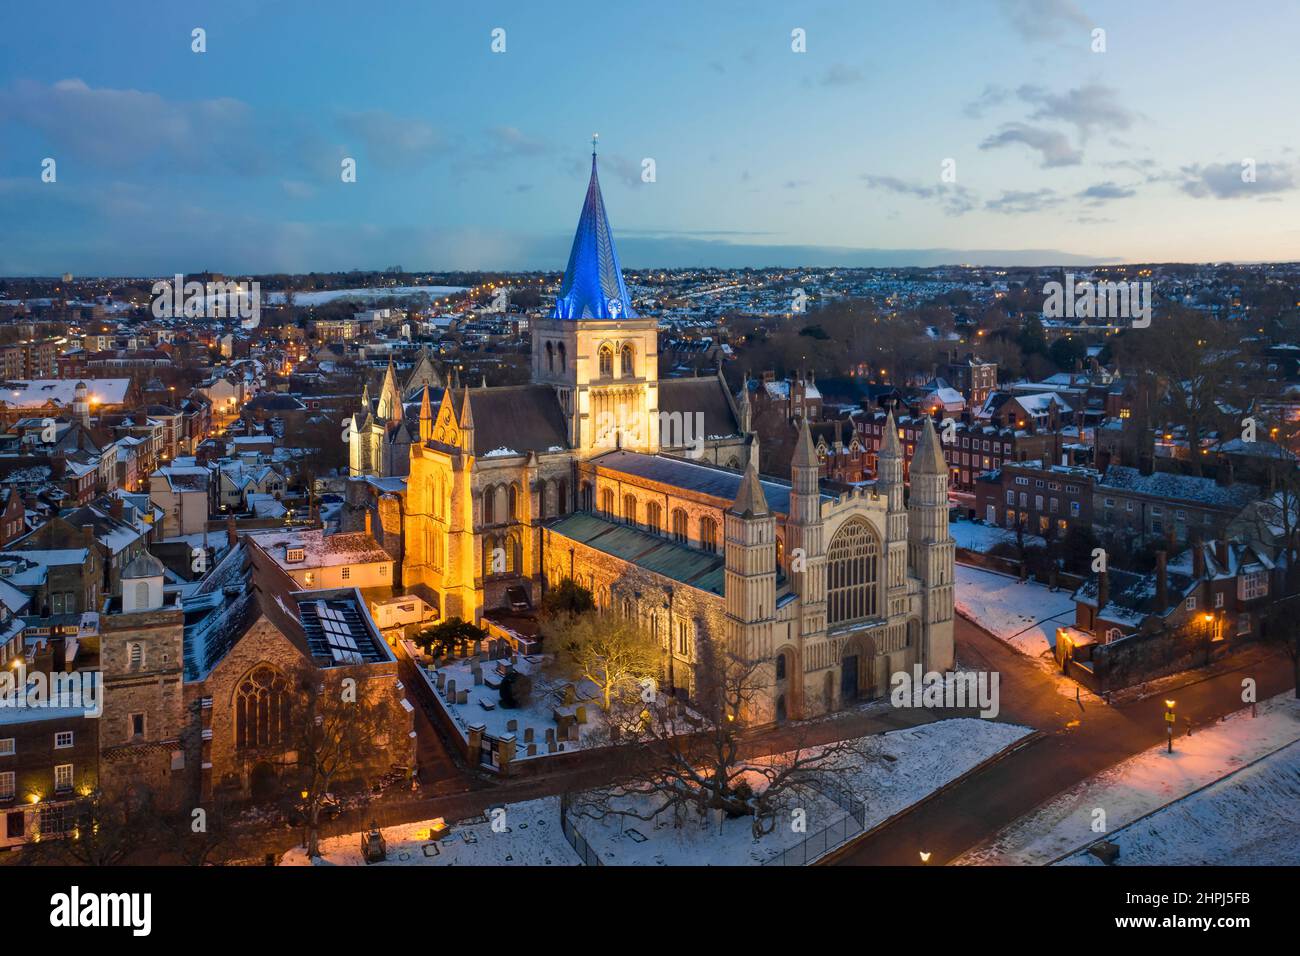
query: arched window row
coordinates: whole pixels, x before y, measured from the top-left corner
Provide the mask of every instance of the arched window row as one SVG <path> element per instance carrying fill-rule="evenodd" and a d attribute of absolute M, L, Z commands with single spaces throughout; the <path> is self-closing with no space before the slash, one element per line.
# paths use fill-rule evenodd
<path fill-rule="evenodd" d="M 487 535 L 483 541 L 483 577 L 520 574 L 522 563 L 522 546 L 519 536 L 512 535 Z"/>
<path fill-rule="evenodd" d="M 486 485 L 481 492 L 482 506 L 482 524 L 488 525 L 518 520 L 521 491 L 518 483 Z"/>
<path fill-rule="evenodd" d="M 616 347 L 607 343 L 600 346 L 598 350 L 598 374 L 600 378 L 615 378 L 615 356 L 617 351 L 618 361 L 618 373 L 621 378 L 636 378 L 636 350 L 633 344 L 629 342 L 625 342 Z"/>
<path fill-rule="evenodd" d="M 563 373 L 567 371 L 567 356 L 566 347 L 563 342 L 555 342 L 547 341 L 545 347 L 547 371 Z"/>

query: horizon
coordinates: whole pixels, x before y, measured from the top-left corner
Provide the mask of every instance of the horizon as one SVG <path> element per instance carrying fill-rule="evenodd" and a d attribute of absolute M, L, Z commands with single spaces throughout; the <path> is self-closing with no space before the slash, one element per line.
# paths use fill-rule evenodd
<path fill-rule="evenodd" d="M 166 275 L 195 268 L 234 274 L 383 271 L 389 263 L 421 262 L 421 272 L 561 270 L 578 212 L 593 132 L 600 132 L 600 162 L 612 227 L 628 269 L 1062 267 L 1150 264 L 1268 264 L 1300 260 L 1300 160 L 1283 93 L 1300 79 L 1279 20 L 1300 18 L 1294 9 L 1267 18 L 1226 19 L 1208 2 L 1129 9 L 1117 2 L 994 0 L 976 4 L 890 2 L 871 10 L 695 8 L 679 3 L 648 24 L 633 12 L 571 3 L 560 13 L 502 8 L 481 13 L 401 4 L 361 19 L 339 3 L 291 3 L 269 11 L 243 0 L 214 11 L 199 4 L 143 3 L 100 23 L 81 1 L 31 10 L 22 45 L 0 67 L 0 131 L 11 145 L 0 158 L 0 204 L 11 227 L 0 261 L 5 277 Z M 1251 96 L 1220 79 L 1251 75 Z M 356 181 L 343 182 L 339 167 L 353 159 Z M 54 181 L 41 181 L 46 159 L 55 160 Z"/>

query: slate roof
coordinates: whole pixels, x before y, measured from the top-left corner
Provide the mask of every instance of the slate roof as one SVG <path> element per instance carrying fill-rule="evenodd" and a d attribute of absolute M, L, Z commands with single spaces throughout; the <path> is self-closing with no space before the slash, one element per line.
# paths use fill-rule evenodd
<path fill-rule="evenodd" d="M 474 456 L 481 457 L 504 448 L 520 454 L 568 448 L 567 425 L 555 391 L 548 385 L 521 385 L 468 389 L 474 426 Z M 452 390 L 453 409 L 462 407 L 465 390 Z M 440 404 L 440 399 L 432 403 L 435 410 Z"/>
<path fill-rule="evenodd" d="M 719 596 L 723 594 L 724 570 L 724 556 L 696 550 L 626 524 L 611 521 L 599 516 L 581 512 L 571 514 L 549 527 L 551 532 L 631 563 L 647 571 Z"/>
<path fill-rule="evenodd" d="M 740 434 L 740 428 L 724 383 L 715 375 L 696 378 L 660 379 L 658 388 L 660 412 L 679 413 L 685 416 L 699 412 L 703 414 L 704 438 L 735 436 Z M 695 435 L 692 423 L 692 438 L 699 437 Z"/>
<path fill-rule="evenodd" d="M 1209 478 L 1161 472 L 1144 475 L 1135 467 L 1111 465 L 1096 486 L 1099 491 L 1110 490 L 1135 493 L 1171 502 L 1181 502 L 1225 509 L 1240 510 L 1260 496 L 1260 489 L 1253 484 L 1240 483 L 1224 486 Z"/>
<path fill-rule="evenodd" d="M 720 505 L 728 507 L 736 500 L 744 476 L 742 472 L 661 455 L 651 455 L 621 450 L 609 452 L 591 460 L 599 468 L 635 476 L 716 499 Z M 764 498 L 772 511 L 779 514 L 788 514 L 791 486 L 789 482 L 762 477 L 760 483 Z M 823 500 L 833 500 L 833 496 L 822 492 Z"/>

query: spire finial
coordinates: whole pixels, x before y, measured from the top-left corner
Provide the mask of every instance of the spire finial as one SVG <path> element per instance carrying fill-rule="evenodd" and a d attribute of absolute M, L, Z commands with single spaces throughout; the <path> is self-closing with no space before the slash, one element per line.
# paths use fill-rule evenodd
<path fill-rule="evenodd" d="M 599 136 L 599 133 L 592 133 L 592 154 L 594 159 L 596 155 Z"/>

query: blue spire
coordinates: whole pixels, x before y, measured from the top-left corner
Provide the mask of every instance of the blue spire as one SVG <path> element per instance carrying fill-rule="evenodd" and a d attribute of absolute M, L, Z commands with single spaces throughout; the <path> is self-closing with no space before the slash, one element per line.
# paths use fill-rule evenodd
<path fill-rule="evenodd" d="M 552 319 L 613 319 L 636 317 L 623 279 L 597 176 L 596 157 L 593 144 L 591 177 L 573 243 L 564 279 L 551 314 Z"/>

